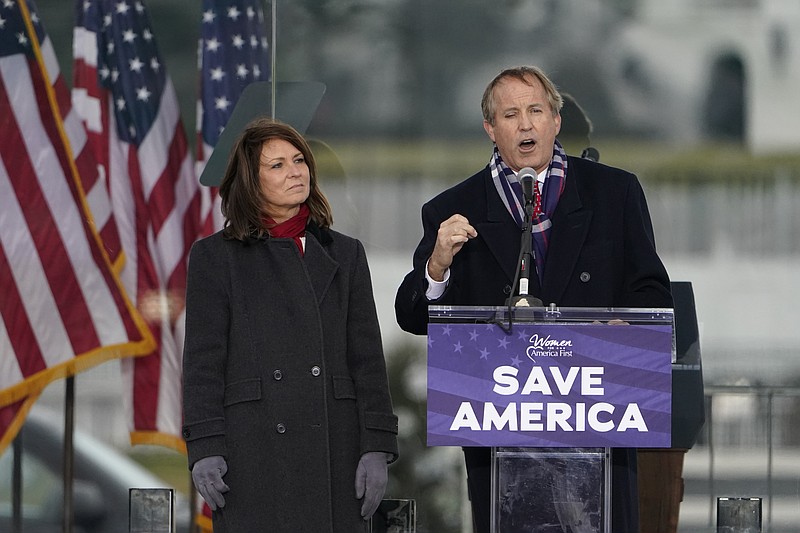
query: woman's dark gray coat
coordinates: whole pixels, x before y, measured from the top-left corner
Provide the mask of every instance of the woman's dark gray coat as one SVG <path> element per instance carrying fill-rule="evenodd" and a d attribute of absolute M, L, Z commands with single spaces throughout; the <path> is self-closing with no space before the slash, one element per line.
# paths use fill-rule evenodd
<path fill-rule="evenodd" d="M 186 309 L 186 339 L 184 353 L 184 431 L 190 468 L 199 458 L 221 454 L 228 464 L 226 506 L 214 515 L 215 532 L 269 531 L 274 532 L 366 532 L 355 490 L 355 474 L 360 455 L 371 450 L 397 454 L 397 419 L 392 410 L 378 322 L 366 256 L 361 242 L 340 233 L 308 226 L 304 258 L 292 239 L 228 240 L 218 233 L 195 243 L 190 254 Z"/>

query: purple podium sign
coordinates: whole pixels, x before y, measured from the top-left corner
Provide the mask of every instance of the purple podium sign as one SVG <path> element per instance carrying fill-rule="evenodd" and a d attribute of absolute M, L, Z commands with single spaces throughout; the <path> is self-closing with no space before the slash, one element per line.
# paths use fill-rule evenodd
<path fill-rule="evenodd" d="M 516 324 L 510 336 L 494 324 L 431 323 L 428 328 L 428 370 L 427 441 L 429 446 L 554 447 L 671 447 L 671 381 L 672 327 L 668 325 L 613 325 L 597 323 L 575 324 Z"/>

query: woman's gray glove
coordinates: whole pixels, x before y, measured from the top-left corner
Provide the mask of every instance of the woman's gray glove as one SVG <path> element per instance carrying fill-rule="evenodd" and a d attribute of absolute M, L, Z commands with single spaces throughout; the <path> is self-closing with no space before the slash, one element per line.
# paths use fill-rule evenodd
<path fill-rule="evenodd" d="M 367 521 L 377 509 L 384 495 L 388 480 L 387 467 L 387 454 L 383 452 L 367 452 L 361 456 L 357 467 L 355 483 L 356 495 L 358 499 L 363 499 L 361 510 L 361 516 Z"/>
<path fill-rule="evenodd" d="M 223 494 L 229 491 L 229 487 L 225 483 L 222 478 L 227 472 L 227 464 L 222 456 L 210 456 L 198 460 L 193 466 L 191 472 L 193 482 L 198 491 L 209 506 L 213 512 L 225 505 Z"/>

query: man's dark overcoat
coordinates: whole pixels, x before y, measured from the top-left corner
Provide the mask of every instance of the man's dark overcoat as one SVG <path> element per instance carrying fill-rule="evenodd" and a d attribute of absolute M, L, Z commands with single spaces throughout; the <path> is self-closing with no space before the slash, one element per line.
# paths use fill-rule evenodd
<path fill-rule="evenodd" d="M 561 307 L 617 307 L 672 308 L 668 274 L 656 253 L 651 221 L 643 190 L 637 178 L 631 173 L 587 160 L 569 156 L 565 188 L 551 219 L 552 227 L 542 283 L 532 275 L 530 294 L 539 297 L 545 305 L 553 303 Z M 404 330 L 418 334 L 427 334 L 428 304 L 451 305 L 501 306 L 511 294 L 520 248 L 520 230 L 499 197 L 489 170 L 486 166 L 482 171 L 436 196 L 422 207 L 423 237 L 413 255 L 413 269 L 404 279 L 396 294 L 395 307 L 397 322 Z M 433 250 L 440 223 L 457 213 L 466 217 L 478 233 L 454 256 L 447 289 L 440 299 L 430 303 L 426 298 L 425 265 Z M 615 450 L 613 531 L 632 531 L 630 524 L 639 522 L 636 506 L 635 453 Z M 485 514 L 476 517 L 480 532 L 488 531 L 489 465 L 488 448 L 465 448 L 471 497 L 485 502 Z"/>
<path fill-rule="evenodd" d="M 227 463 L 225 506 L 213 516 L 215 532 L 269 531 L 274 532 L 349 532 L 366 531 L 355 494 L 355 473 L 360 456 L 367 451 L 384 451 L 396 457 L 397 417 L 393 414 L 369 270 L 363 246 L 356 239 L 309 224 L 304 257 L 292 239 L 265 238 L 243 241 L 224 239 L 220 232 L 195 243 L 190 254 L 184 358 L 184 430 L 190 468 L 199 458 L 221 454 Z"/>

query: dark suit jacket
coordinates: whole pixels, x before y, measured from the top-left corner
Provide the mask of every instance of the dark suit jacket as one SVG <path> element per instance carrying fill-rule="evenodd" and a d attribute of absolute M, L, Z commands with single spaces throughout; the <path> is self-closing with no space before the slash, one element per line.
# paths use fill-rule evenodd
<path fill-rule="evenodd" d="M 579 158 L 569 157 L 566 185 L 552 218 L 551 240 L 546 259 L 542 287 L 532 275 L 530 292 L 546 305 L 553 303 L 561 307 L 672 307 L 668 274 L 656 253 L 651 222 L 643 190 L 636 177 L 631 173 Z M 413 269 L 404 279 L 397 292 L 395 306 L 397 321 L 403 330 L 424 335 L 427 330 L 427 308 L 430 303 L 441 305 L 502 305 L 511 293 L 520 247 L 520 230 L 500 199 L 487 168 L 431 199 L 422 207 L 423 236 L 414 254 Z M 434 302 L 428 302 L 425 296 L 427 285 L 424 272 L 426 262 L 432 253 L 440 223 L 456 213 L 466 216 L 479 235 L 467 243 L 455 257 L 450 270 L 450 281 L 444 295 Z"/>

